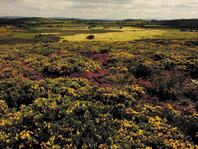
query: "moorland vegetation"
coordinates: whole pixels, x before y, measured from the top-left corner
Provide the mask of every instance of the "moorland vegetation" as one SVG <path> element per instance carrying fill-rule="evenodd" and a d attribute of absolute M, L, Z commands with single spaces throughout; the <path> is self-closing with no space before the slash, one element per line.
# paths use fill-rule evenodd
<path fill-rule="evenodd" d="M 56 25 L 57 21 L 39 24 L 36 20 L 37 27 L 30 25 L 26 29 L 17 27 L 13 25 L 9 26 L 5 25 L 0 28 L 0 119 L 0 148 L 55 148 L 98 148 L 102 149 L 109 148 L 113 149 L 120 148 L 148 148 L 146 149 L 164 148 L 175 149 L 198 148 L 198 85 L 196 81 L 198 77 L 198 39 L 148 39 L 125 41 L 94 41 L 97 36 L 93 39 L 84 39 L 84 41 L 69 41 L 59 42 L 61 37 L 56 34 L 51 35 L 35 34 L 30 36 L 25 33 L 35 30 L 40 30 L 43 26 Z M 58 20 L 60 24 L 73 26 Z M 87 29 L 88 34 L 92 36 L 91 29 Z M 87 22 L 93 27 L 93 22 Z M 19 36 L 19 32 L 24 34 Z M 55 31 L 60 30 L 62 26 Z"/>

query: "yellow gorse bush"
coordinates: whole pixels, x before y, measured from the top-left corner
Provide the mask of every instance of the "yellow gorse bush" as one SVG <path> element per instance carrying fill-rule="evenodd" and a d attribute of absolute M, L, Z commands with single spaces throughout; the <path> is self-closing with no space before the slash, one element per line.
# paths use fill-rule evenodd
<path fill-rule="evenodd" d="M 52 148 L 56 149 L 63 148 L 95 148 L 106 149 L 110 148 L 114 149 L 119 148 L 144 148 L 148 149 L 155 148 L 179 148 L 183 149 L 190 148 L 197 148 L 196 142 L 197 136 L 197 125 L 198 115 L 196 111 L 197 91 L 197 85 L 190 80 L 191 76 L 195 77 L 198 69 L 197 50 L 197 45 L 191 46 L 186 44 L 197 42 L 197 39 L 189 40 L 163 41 L 159 40 L 153 41 L 115 42 L 74 42 L 58 43 L 54 44 L 50 43 L 45 43 L 10 46 L 0 46 L 0 148 Z M 92 55 L 107 55 L 102 64 L 97 61 L 97 58 L 91 59 Z M 165 102 L 165 100 L 172 100 L 172 102 Z"/>

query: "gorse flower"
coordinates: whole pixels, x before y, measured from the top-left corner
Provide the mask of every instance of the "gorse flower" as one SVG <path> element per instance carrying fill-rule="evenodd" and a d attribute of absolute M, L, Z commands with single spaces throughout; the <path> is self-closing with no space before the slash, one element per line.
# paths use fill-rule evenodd
<path fill-rule="evenodd" d="M 198 100 L 197 84 L 190 80 L 196 78 L 198 69 L 197 50 L 197 46 L 189 46 L 189 43 L 196 43 L 197 39 L 190 40 L 148 40 L 128 42 L 84 42 L 46 43 L 10 46 L 0 45 L 0 148 L 55 148 L 53 149 L 70 148 L 98 148 L 102 149 L 143 148 L 149 149 L 154 148 L 171 148 L 175 149 L 198 148 L 196 144 L 198 136 L 197 127 L 197 122 L 198 118 L 196 101 Z M 4 27 L 0 27 L 3 32 L 8 29 Z"/>

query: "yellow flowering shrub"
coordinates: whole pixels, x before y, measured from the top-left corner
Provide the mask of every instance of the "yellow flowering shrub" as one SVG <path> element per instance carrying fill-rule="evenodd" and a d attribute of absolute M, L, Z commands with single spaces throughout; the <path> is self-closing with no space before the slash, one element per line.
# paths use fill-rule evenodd
<path fill-rule="evenodd" d="M 153 40 L 122 42 L 67 42 L 54 44 L 50 43 L 29 44 L 25 45 L 0 45 L 0 148 L 52 148 L 56 149 L 67 148 L 94 148 L 106 149 L 143 148 L 149 149 L 154 148 L 170 148 L 176 149 L 197 148 L 198 131 L 197 96 L 198 98 L 197 85 L 193 78 L 197 78 L 198 65 L 197 56 L 197 39 L 190 40 Z"/>
<path fill-rule="evenodd" d="M 0 100 L 0 117 L 4 115 L 9 112 L 9 110 L 8 106 L 5 101 L 6 100 Z"/>
<path fill-rule="evenodd" d="M 64 54 L 60 56 L 50 58 L 44 65 L 43 73 L 44 73 L 47 75 L 55 75 L 59 76 L 64 75 L 68 75 L 74 73 L 79 73 L 83 71 L 84 70 L 91 71 L 95 69 L 100 69 L 100 65 L 93 61 L 86 58 L 79 54 L 75 54 L 67 53 L 69 54 Z"/>

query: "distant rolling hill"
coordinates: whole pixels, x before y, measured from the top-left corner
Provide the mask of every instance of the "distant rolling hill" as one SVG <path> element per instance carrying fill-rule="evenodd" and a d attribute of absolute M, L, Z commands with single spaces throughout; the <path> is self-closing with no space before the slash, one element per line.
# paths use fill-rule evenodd
<path fill-rule="evenodd" d="M 115 23 L 113 24 L 117 23 L 124 26 L 137 26 L 144 27 L 144 25 L 151 25 L 156 26 L 157 24 L 159 28 L 160 25 L 164 27 L 165 26 L 169 28 L 179 28 L 194 29 L 198 29 L 198 19 L 185 19 L 165 20 L 161 20 L 135 19 L 115 20 L 90 19 L 86 19 L 72 18 L 66 18 L 58 17 L 52 18 L 32 17 L 24 17 L 12 16 L 14 17 L 7 16 L 9 17 L 3 16 L 5 17 L 0 17 L 0 25 L 19 25 L 23 24 L 28 25 L 50 24 L 55 24 L 64 23 L 64 21 L 71 21 L 75 24 L 76 23 L 81 24 L 81 23 L 90 25 L 91 24 L 95 24 L 95 25 L 103 23 L 110 23 L 108 24 Z"/>
<path fill-rule="evenodd" d="M 23 18 L 17 17 L 19 18 L 15 17 L 17 18 L 13 17 L 14 18 L 10 17 L 2 17 L 0 18 L 0 22 L 1 26 L 3 24 L 11 25 L 26 24 L 48 24 L 59 23 L 62 21 L 51 19 L 46 18 L 34 17 L 27 17 Z"/>

